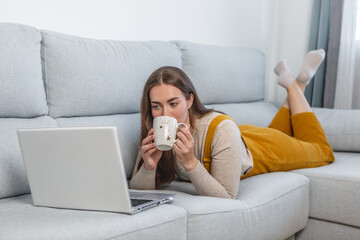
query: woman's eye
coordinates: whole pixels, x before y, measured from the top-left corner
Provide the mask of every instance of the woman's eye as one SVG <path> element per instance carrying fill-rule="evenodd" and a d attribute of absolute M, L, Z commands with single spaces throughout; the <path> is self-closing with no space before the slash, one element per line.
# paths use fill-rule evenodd
<path fill-rule="evenodd" d="M 169 104 L 172 106 L 177 106 L 179 104 L 177 102 L 173 102 Z"/>
<path fill-rule="evenodd" d="M 155 105 L 153 105 L 152 108 L 155 109 L 159 109 L 159 106 Z"/>

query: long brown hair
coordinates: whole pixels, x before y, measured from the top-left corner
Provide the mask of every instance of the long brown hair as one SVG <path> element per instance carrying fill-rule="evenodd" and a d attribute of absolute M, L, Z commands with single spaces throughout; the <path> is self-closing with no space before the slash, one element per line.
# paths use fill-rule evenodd
<path fill-rule="evenodd" d="M 163 84 L 168 84 L 176 87 L 181 90 L 187 100 L 190 98 L 191 94 L 193 94 L 193 103 L 189 111 L 189 116 L 191 128 L 194 128 L 194 119 L 214 111 L 211 109 L 207 109 L 200 101 L 196 91 L 189 77 L 181 69 L 170 66 L 165 66 L 158 69 L 152 73 L 145 84 L 143 91 L 141 103 L 141 127 L 140 146 L 143 139 L 147 137 L 149 131 L 153 125 L 153 118 L 151 109 L 150 90 L 155 86 Z M 176 172 L 175 167 L 175 158 L 172 151 L 164 151 L 161 158 L 158 163 L 156 173 L 156 187 L 169 183 L 174 180 Z M 137 167 L 139 170 L 143 163 L 143 159 L 142 158 Z"/>

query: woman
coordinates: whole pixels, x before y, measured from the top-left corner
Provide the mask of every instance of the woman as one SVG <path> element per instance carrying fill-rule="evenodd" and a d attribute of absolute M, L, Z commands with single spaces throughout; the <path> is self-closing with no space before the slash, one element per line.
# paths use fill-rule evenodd
<path fill-rule="evenodd" d="M 324 58 L 325 52 L 321 50 L 308 52 L 299 75 L 295 78 L 287 66 L 285 61 L 281 61 L 274 70 L 278 77 L 278 84 L 287 89 L 288 97 L 267 129 L 248 125 L 237 126 L 232 120 L 226 119 L 217 124 L 213 139 L 211 143 L 211 167 L 205 168 L 203 160 L 207 134 L 214 119 L 221 117 L 222 113 L 205 108 L 201 103 L 194 87 L 187 75 L 180 69 L 173 67 L 163 67 L 155 71 L 146 82 L 143 93 L 141 105 L 141 145 L 132 178 L 130 182 L 130 187 L 136 189 L 155 189 L 174 180 L 176 175 L 181 179 L 191 181 L 200 195 L 227 198 L 236 198 L 240 179 L 262 173 L 277 171 L 286 171 L 300 168 L 321 166 L 331 163 L 334 159 L 333 152 L 327 140 L 320 124 L 304 96 L 304 90 Z M 166 115 L 176 118 L 178 122 L 187 123 L 188 129 L 180 128 L 177 134 L 179 140 L 175 142 L 172 151 L 163 152 L 157 149 L 154 143 L 155 136 L 152 126 L 154 117 Z"/>

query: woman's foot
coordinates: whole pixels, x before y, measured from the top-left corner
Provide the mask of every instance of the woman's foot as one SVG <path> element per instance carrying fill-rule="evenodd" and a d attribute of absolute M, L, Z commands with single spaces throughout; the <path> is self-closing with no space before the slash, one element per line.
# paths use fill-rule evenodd
<path fill-rule="evenodd" d="M 324 59 L 325 57 L 325 51 L 322 49 L 317 49 L 319 50 L 314 50 L 309 52 L 306 56 L 299 74 L 296 79 L 301 85 L 308 85 L 311 80 L 315 74 L 318 68 Z"/>
<path fill-rule="evenodd" d="M 287 89 L 290 85 L 295 79 L 295 78 L 291 71 L 287 65 L 286 60 L 282 60 L 275 66 L 274 71 L 278 77 L 278 84 L 283 87 Z"/>

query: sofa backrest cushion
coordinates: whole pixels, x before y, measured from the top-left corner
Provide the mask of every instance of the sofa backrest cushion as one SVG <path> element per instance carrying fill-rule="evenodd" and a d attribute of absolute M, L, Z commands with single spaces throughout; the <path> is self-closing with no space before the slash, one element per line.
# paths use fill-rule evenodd
<path fill-rule="evenodd" d="M 235 103 L 248 102 L 263 100 L 265 95 L 265 55 L 259 51 L 249 48 L 233 47 L 213 46 L 197 44 L 183 41 L 174 42 L 179 46 L 182 52 L 182 59 L 183 69 L 192 80 L 198 92 L 199 97 L 203 104 Z"/>
<path fill-rule="evenodd" d="M 54 118 L 61 117 L 107 115 L 139 112 L 141 96 L 144 84 L 147 79 L 153 71 L 162 66 L 167 65 L 181 67 L 181 53 L 178 47 L 173 43 L 156 41 L 140 42 L 131 42 L 89 39 L 46 31 L 42 31 L 42 57 L 49 109 L 49 115 Z"/>
<path fill-rule="evenodd" d="M 131 178 L 134 167 L 136 158 L 139 150 L 140 138 L 140 113 L 135 114 L 124 114 L 103 116 L 83 117 L 61 118 L 57 118 L 56 120 L 60 127 L 81 127 L 104 126 L 112 126 L 116 127 L 117 131 L 118 140 L 123 161 L 127 177 Z"/>
<path fill-rule="evenodd" d="M 231 104 L 233 103 L 225 104 L 218 104 L 206 105 L 206 107 L 215 109 L 224 113 L 228 115 L 235 121 L 237 125 L 244 125 L 249 124 L 261 127 L 265 127 L 269 126 L 272 120 L 276 114 L 279 109 L 270 102 L 260 101 L 257 102 L 245 103 L 239 103 Z"/>
<path fill-rule="evenodd" d="M 313 110 L 320 122 L 323 128 L 326 135 L 328 141 L 334 151 L 341 151 L 360 152 L 360 109 L 335 109 L 317 108 L 313 108 Z"/>
<path fill-rule="evenodd" d="M 0 23 L 0 111 L 0 117 L 10 118 L 13 117 L 22 117 L 27 118 L 41 116 L 47 114 L 47 106 L 42 75 L 40 48 L 41 34 L 35 28 L 18 24 L 4 23 Z"/>
<path fill-rule="evenodd" d="M 41 117 L 21 119 L 22 118 L 0 118 L 0 189 L 0 199 L 28 193 L 30 193 L 30 191 L 27 177 L 17 135 L 17 129 L 24 128 L 55 128 L 58 126 L 55 120 L 47 116 L 41 116 Z"/>

